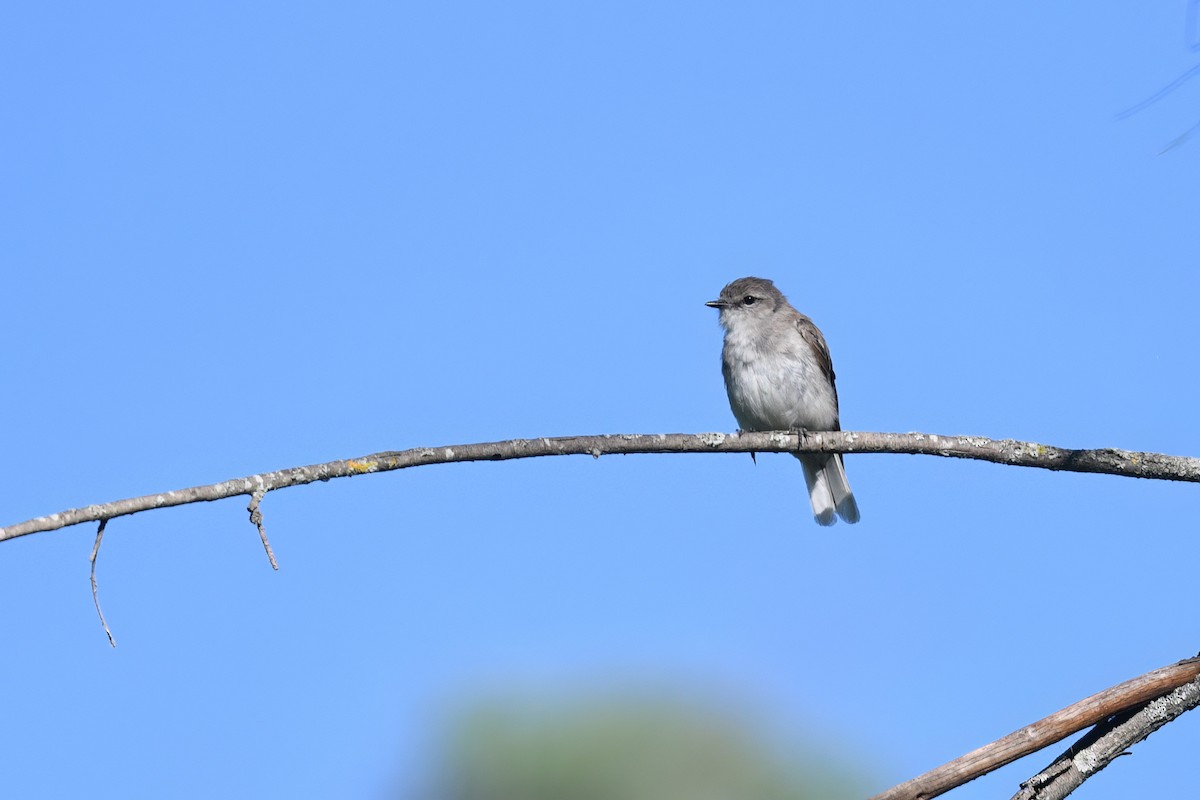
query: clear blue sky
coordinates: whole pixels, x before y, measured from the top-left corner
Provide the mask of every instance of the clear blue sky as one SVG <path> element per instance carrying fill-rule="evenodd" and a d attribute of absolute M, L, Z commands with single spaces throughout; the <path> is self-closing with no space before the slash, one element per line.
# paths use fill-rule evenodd
<path fill-rule="evenodd" d="M 1200 140 L 1157 153 L 1200 119 L 1200 77 L 1128 120 L 1115 117 L 1193 66 L 1181 1 L 1072 4 L 824 3 L 18 4 L 0 19 L 0 219 L 4 282 L 0 523 L 66 508 L 387 449 L 546 435 L 734 429 L 719 375 L 720 328 L 703 303 L 740 275 L 768 276 L 824 329 L 837 367 L 845 428 L 970 434 L 1197 455 Z M 825 531 L 812 524 L 798 464 L 783 456 L 650 456 L 439 466 L 280 491 L 263 503 L 281 572 L 271 573 L 240 500 L 153 512 L 112 522 L 100 555 L 100 596 L 120 647 L 109 649 L 91 603 L 87 570 L 94 525 L 32 536 L 0 546 L 6 790 L 12 797 L 373 797 L 415 782 L 427 767 L 445 711 L 483 690 L 655 680 L 735 697 L 778 729 L 826 740 L 881 790 L 1110 685 L 1198 651 L 1193 568 L 1200 551 L 1197 487 L 880 454 L 847 460 L 864 522 Z M 1193 794 L 1200 716 L 1167 727 L 1084 789 L 1089 799 Z M 1006 796 L 1053 755 L 1046 751 L 957 792 L 959 799 Z"/>

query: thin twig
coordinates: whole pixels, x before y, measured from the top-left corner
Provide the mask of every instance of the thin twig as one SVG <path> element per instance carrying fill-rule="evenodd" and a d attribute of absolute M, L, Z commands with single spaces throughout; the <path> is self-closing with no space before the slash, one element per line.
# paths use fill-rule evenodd
<path fill-rule="evenodd" d="M 1063 800 L 1086 780 L 1100 771 L 1126 752 L 1128 748 L 1144 740 L 1152 733 L 1184 713 L 1200 705 L 1200 679 L 1182 685 L 1165 695 L 1129 709 L 1099 724 L 1062 754 L 1043 771 L 1024 782 L 1012 800 Z"/>
<path fill-rule="evenodd" d="M 1197 123 L 1189 128 L 1166 145 L 1159 151 L 1158 155 L 1163 155 L 1181 145 L 1185 143 L 1194 134 L 1200 131 L 1200 123 Z"/>
<path fill-rule="evenodd" d="M 825 453 L 884 453 L 917 454 L 980 460 L 1015 466 L 1154 479 L 1200 482 L 1200 459 L 1111 449 L 1075 450 L 1022 441 L 914 433 L 840 432 L 765 432 L 730 434 L 629 434 L 527 439 L 383 452 L 361 457 L 264 473 L 217 483 L 63 511 L 0 528 L 0 541 L 34 533 L 166 507 L 246 495 L 337 478 L 438 463 L 505 460 L 543 456 L 672 453 L 737 453 L 756 452 Z"/>
<path fill-rule="evenodd" d="M 1153 95 L 1128 108 L 1124 109 L 1116 115 L 1116 119 L 1123 120 L 1140 112 L 1163 98 L 1200 73 L 1200 65 L 1194 65 Z"/>
<path fill-rule="evenodd" d="M 103 535 L 108 519 L 101 519 L 93 548 L 89 560 L 91 564 L 90 573 L 91 586 L 95 607 L 111 646 L 116 647 L 115 639 L 103 615 L 98 598 L 98 586 L 96 578 L 96 562 Z"/>
<path fill-rule="evenodd" d="M 915 778 L 874 796 L 871 800 L 928 800 L 1020 758 L 1057 742 L 1070 735 L 1132 707 L 1144 704 L 1200 677 L 1200 658 L 1192 658 L 1150 672 L 1088 697 L 1049 716 Z"/>
<path fill-rule="evenodd" d="M 247 508 L 250 513 L 250 519 L 256 526 L 269 561 L 273 569 L 278 571 L 278 565 L 265 531 L 262 513 L 260 509 L 260 503 L 265 494 L 265 490 L 260 488 L 254 491 Z"/>

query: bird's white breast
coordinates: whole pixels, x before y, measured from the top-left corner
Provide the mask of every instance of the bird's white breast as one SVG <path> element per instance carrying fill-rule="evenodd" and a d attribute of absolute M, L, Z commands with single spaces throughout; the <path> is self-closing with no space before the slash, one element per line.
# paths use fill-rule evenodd
<path fill-rule="evenodd" d="M 785 429 L 832 430 L 837 424 L 836 398 L 831 384 L 822 371 L 810 346 L 799 334 L 767 340 L 760 336 L 750 335 L 743 325 L 726 332 L 723 351 L 724 371 L 731 406 L 741 428 L 745 430 L 778 430 Z"/>

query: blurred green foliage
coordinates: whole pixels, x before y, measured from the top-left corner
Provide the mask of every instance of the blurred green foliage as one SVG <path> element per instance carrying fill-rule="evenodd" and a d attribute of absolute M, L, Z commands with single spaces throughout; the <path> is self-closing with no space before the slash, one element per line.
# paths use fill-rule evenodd
<path fill-rule="evenodd" d="M 783 754 L 743 714 L 661 699 L 597 698 L 556 704 L 492 701 L 464 715 L 452 733 L 436 796 L 445 800 L 800 800 L 863 797 L 865 782 L 852 777 L 849 770 L 811 751 Z"/>

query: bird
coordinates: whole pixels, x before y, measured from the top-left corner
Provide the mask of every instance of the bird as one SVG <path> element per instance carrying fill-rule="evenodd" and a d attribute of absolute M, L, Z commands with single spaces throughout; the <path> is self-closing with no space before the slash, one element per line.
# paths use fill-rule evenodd
<path fill-rule="evenodd" d="M 741 431 L 797 430 L 808 431 L 840 431 L 840 421 L 834 369 L 824 336 L 811 319 L 794 308 L 770 279 L 746 277 L 729 282 L 708 306 L 719 310 L 719 322 L 723 329 L 722 371 L 730 405 Z M 860 512 L 847 478 L 841 454 L 794 454 L 801 463 L 815 520 L 822 527 L 836 524 L 838 517 L 850 524 L 860 521 Z"/>

